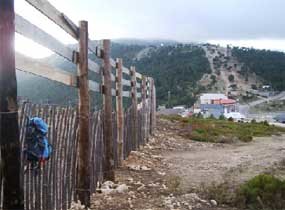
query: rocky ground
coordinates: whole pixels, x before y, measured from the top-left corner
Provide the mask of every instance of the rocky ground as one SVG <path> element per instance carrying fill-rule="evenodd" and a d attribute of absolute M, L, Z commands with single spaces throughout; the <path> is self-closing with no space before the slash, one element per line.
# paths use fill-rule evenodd
<path fill-rule="evenodd" d="M 233 187 L 258 174 L 264 172 L 274 173 L 276 175 L 285 177 L 285 136 L 279 136 L 259 138 L 250 143 L 219 144 L 196 142 L 183 137 L 183 132 L 188 132 L 188 127 L 182 127 L 177 123 L 160 119 L 158 128 L 154 136 L 150 138 L 149 143 L 137 152 L 132 152 L 128 159 L 124 162 L 123 166 L 116 171 L 116 183 L 108 182 L 104 183 L 97 193 L 92 196 L 92 205 L 91 209 L 98 210 L 125 210 L 129 209 L 138 210 L 206 210 L 210 209 L 217 210 L 234 210 L 235 208 L 226 206 L 219 203 L 208 195 L 203 194 L 206 189 L 215 183 L 231 182 Z"/>

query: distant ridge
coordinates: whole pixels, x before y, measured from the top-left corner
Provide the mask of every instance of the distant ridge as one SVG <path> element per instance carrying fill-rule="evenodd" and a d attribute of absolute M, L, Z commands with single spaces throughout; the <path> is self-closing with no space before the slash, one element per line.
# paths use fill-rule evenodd
<path fill-rule="evenodd" d="M 163 45 L 166 46 L 170 46 L 175 45 L 181 43 L 179 42 L 174 40 L 164 39 L 145 39 L 127 38 L 121 38 L 117 39 L 113 39 L 112 41 L 116 43 L 128 45 L 135 45 L 152 46 L 159 46 Z"/>

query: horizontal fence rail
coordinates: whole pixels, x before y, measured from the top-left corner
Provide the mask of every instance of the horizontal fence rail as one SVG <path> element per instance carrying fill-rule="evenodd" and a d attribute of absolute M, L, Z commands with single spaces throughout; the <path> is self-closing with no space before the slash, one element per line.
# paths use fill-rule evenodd
<path fill-rule="evenodd" d="M 150 77 L 140 74 L 134 66 L 128 68 L 123 65 L 123 60 L 119 58 L 115 59 L 110 57 L 111 45 L 110 40 L 91 41 L 88 35 L 88 22 L 81 20 L 78 26 L 68 17 L 46 0 L 25 0 L 78 42 L 75 47 L 67 46 L 47 32 L 19 15 L 15 13 L 15 32 L 47 48 L 67 61 L 76 65 L 78 69 L 76 73 L 57 68 L 41 61 L 15 52 L 15 66 L 17 70 L 25 72 L 78 89 L 78 107 L 34 104 L 28 102 L 20 103 L 18 120 L 20 133 L 21 155 L 21 181 L 24 191 L 24 202 L 26 210 L 66 210 L 70 208 L 71 202 L 79 199 L 85 206 L 90 206 L 90 194 L 96 192 L 97 184 L 107 180 L 114 180 L 114 168 L 121 166 L 123 160 L 127 158 L 131 151 L 139 149 L 141 145 L 145 144 L 154 130 L 156 124 L 155 120 L 156 100 L 154 80 Z M 23 151 L 27 143 L 25 138 L 28 118 L 37 116 L 42 118 L 49 126 L 47 137 L 53 148 L 52 156 L 46 163 L 42 170 L 37 172 L 31 169 L 24 157 Z M 102 97 L 102 110 L 90 111 L 95 109 L 90 106 L 91 96 L 90 92 L 100 93 Z M 3 202 L 3 183 L 0 190 L 1 206 Z M 90 77 L 90 73 L 95 74 L 96 80 Z M 92 60 L 90 55 L 95 55 L 96 59 Z M 99 64 L 94 61 L 100 60 Z"/>

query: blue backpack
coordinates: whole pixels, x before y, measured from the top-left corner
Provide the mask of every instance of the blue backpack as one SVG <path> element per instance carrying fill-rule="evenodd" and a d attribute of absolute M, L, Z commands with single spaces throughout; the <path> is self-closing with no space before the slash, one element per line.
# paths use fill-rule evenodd
<path fill-rule="evenodd" d="M 42 119 L 38 117 L 33 117 L 35 118 L 29 118 L 27 124 L 26 133 L 25 144 L 25 148 L 24 152 L 27 160 L 31 162 L 33 166 L 35 166 L 37 162 L 38 164 L 43 163 L 50 158 L 52 151 L 52 146 L 50 145 L 46 136 L 48 131 L 48 126 Z"/>

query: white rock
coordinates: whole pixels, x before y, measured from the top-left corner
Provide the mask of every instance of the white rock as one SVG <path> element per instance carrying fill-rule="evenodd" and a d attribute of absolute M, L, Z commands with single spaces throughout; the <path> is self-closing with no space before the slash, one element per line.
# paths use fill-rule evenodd
<path fill-rule="evenodd" d="M 141 170 L 146 171 L 152 170 L 150 169 L 152 168 L 148 168 L 147 166 L 141 166 Z"/>
<path fill-rule="evenodd" d="M 218 205 L 216 200 L 210 200 L 211 205 L 213 206 L 217 206 Z"/>
<path fill-rule="evenodd" d="M 122 184 L 120 185 L 116 188 L 116 191 L 119 193 L 124 193 L 128 191 L 128 186 L 126 184 Z"/>
<path fill-rule="evenodd" d="M 103 183 L 101 188 L 108 189 L 109 188 L 113 188 L 115 184 L 113 184 L 115 183 L 111 181 L 107 181 Z"/>
<path fill-rule="evenodd" d="M 144 189 L 145 189 L 145 185 L 143 185 L 138 188 L 136 189 L 139 191 L 140 191 Z"/>
<path fill-rule="evenodd" d="M 107 189 L 102 188 L 101 191 L 103 194 L 107 194 L 106 195 L 115 193 L 117 191 L 115 189 L 105 188 Z"/>

